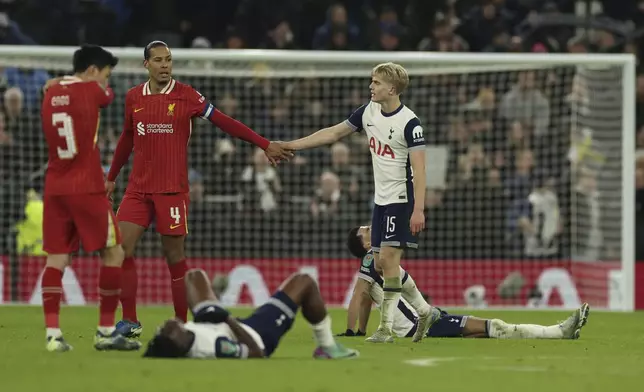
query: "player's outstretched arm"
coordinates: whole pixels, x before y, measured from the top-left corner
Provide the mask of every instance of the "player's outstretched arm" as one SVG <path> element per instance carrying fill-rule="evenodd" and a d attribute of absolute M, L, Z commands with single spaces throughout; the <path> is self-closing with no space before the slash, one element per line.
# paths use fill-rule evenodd
<path fill-rule="evenodd" d="M 292 141 L 283 143 L 283 145 L 286 149 L 293 150 L 303 150 L 333 143 L 355 131 L 345 122 L 340 123 L 330 127 L 322 129 L 306 137 Z"/>
<path fill-rule="evenodd" d="M 274 143 L 269 141 L 257 133 L 241 122 L 228 116 L 217 109 L 213 107 L 209 116 L 207 117 L 211 123 L 218 127 L 226 133 L 232 136 L 250 143 L 264 150 L 268 159 L 274 167 L 280 161 L 284 160 L 288 161 L 293 155 L 291 151 L 284 147 L 282 143 Z"/>

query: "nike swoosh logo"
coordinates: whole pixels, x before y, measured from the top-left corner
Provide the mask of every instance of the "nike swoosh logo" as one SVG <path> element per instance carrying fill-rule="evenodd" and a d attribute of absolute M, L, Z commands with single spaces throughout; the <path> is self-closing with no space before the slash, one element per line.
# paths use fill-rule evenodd
<path fill-rule="evenodd" d="M 134 111 L 135 113 L 140 111 L 144 109 L 145 108 L 136 108 L 138 109 L 134 109 Z"/>
<path fill-rule="evenodd" d="M 183 225 L 184 224 L 180 224 L 176 225 L 170 225 L 170 229 L 175 229 Z"/>
<path fill-rule="evenodd" d="M 183 277 L 179 277 L 181 278 L 173 279 L 172 278 L 172 282 L 174 282 L 184 279 Z"/>
<path fill-rule="evenodd" d="M 372 124 L 367 124 L 368 128 L 369 127 L 375 126 Z"/>
<path fill-rule="evenodd" d="M 385 235 L 385 239 L 388 239 L 393 237 L 396 235 Z"/>

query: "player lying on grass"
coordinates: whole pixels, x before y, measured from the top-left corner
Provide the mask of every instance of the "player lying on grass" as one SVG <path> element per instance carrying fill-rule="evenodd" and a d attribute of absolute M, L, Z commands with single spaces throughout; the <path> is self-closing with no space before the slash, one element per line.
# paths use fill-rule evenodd
<path fill-rule="evenodd" d="M 355 350 L 349 349 L 335 342 L 331 328 L 331 321 L 316 283 L 309 275 L 297 273 L 288 278 L 266 304 L 259 307 L 246 319 L 234 319 L 220 304 L 211 287 L 211 283 L 204 270 L 194 269 L 186 273 L 185 280 L 187 299 L 195 321 L 184 323 L 176 319 L 167 320 L 148 344 L 144 357 L 183 358 L 231 358 L 238 359 L 270 357 L 277 347 L 281 338 L 290 330 L 299 307 L 301 306 L 303 316 L 312 326 L 314 338 L 318 346 L 312 355 L 316 358 L 338 359 L 356 357 L 360 354 Z"/>
<path fill-rule="evenodd" d="M 586 324 L 589 313 L 589 306 L 585 303 L 560 324 L 547 326 L 528 324 L 510 324 L 498 319 L 483 319 L 471 316 L 453 315 L 441 310 L 441 318 L 431 326 L 425 336 L 430 337 L 459 337 L 513 339 L 579 339 L 581 327 Z M 364 226 L 350 230 L 348 244 L 352 254 L 361 259 L 358 279 L 349 305 L 347 321 L 347 330 L 339 336 L 364 336 L 373 304 L 380 307 L 383 299 L 383 280 L 377 267 L 370 249 L 370 226 Z M 393 332 L 397 337 L 412 337 L 418 329 L 418 316 L 405 297 L 405 291 L 417 290 L 412 278 L 402 267 L 400 270 L 403 289 L 403 297 L 398 304 L 394 317 Z M 357 320 L 358 330 L 354 331 Z M 410 300 L 419 301 L 418 297 Z"/>

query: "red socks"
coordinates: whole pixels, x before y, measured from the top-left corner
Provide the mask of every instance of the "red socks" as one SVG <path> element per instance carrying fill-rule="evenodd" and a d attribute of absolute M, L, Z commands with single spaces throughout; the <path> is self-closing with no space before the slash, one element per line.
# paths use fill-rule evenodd
<path fill-rule="evenodd" d="M 41 283 L 43 308 L 44 312 L 46 328 L 59 329 L 59 324 L 60 305 L 62 294 L 62 281 L 63 271 L 50 267 L 46 267 L 43 274 Z"/>
<path fill-rule="evenodd" d="M 120 300 L 122 307 L 123 319 L 137 323 L 138 321 L 136 309 L 136 301 L 138 281 L 136 266 L 133 257 L 126 257 L 123 262 L 121 280 L 122 283 L 121 288 Z"/>
<path fill-rule="evenodd" d="M 138 281 L 136 267 L 133 257 L 128 257 L 124 259 L 122 266 L 122 282 L 120 298 L 123 314 L 123 319 L 134 322 L 138 322 L 136 310 L 136 303 L 137 287 Z M 186 260 L 182 260 L 177 263 L 168 266 L 171 277 L 171 288 L 175 312 L 175 316 L 186 323 L 187 320 L 187 312 L 188 308 L 187 303 L 184 277 L 187 270 Z"/>
<path fill-rule="evenodd" d="M 98 327 L 112 327 L 115 323 L 115 313 L 118 306 L 120 294 L 122 271 L 120 267 L 101 266 L 99 278 L 99 311 L 100 315 Z"/>
<path fill-rule="evenodd" d="M 173 301 L 175 312 L 175 317 L 185 322 L 187 321 L 187 313 L 188 309 L 185 284 L 185 275 L 187 271 L 187 265 L 185 259 L 175 264 L 168 265 L 171 277 L 171 285 Z"/>

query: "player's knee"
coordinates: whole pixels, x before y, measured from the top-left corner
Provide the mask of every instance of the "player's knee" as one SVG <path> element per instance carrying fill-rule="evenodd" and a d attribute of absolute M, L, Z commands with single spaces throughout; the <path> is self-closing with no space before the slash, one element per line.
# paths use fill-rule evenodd
<path fill-rule="evenodd" d="M 310 275 L 305 273 L 297 273 L 292 276 L 293 280 L 293 283 L 297 285 L 299 287 L 304 291 L 309 289 L 310 288 L 317 287 L 317 283 L 314 278 Z"/>
<path fill-rule="evenodd" d="M 103 265 L 113 267 L 118 267 L 122 266 L 123 260 L 125 256 L 125 253 L 121 245 L 116 245 L 102 250 L 101 254 Z"/>
<path fill-rule="evenodd" d="M 200 280 L 205 279 L 207 282 L 208 278 L 208 277 L 206 273 L 203 269 L 194 268 L 187 271 L 185 275 L 185 279 L 186 283 L 192 282 L 199 279 Z"/>
<path fill-rule="evenodd" d="M 127 222 L 120 221 L 119 224 L 119 228 L 121 232 L 122 236 L 122 247 L 124 251 L 125 257 L 130 257 L 134 256 L 134 251 L 137 243 L 146 228 Z"/>
<path fill-rule="evenodd" d="M 394 263 L 399 263 L 402 254 L 402 250 L 397 248 L 389 247 L 390 246 L 381 248 L 379 255 L 378 262 L 383 265 Z"/>
<path fill-rule="evenodd" d="M 133 257 L 134 255 L 135 244 L 132 242 L 123 241 L 122 246 L 123 251 L 124 253 L 124 257 Z"/>
<path fill-rule="evenodd" d="M 69 255 L 63 254 L 56 254 L 52 255 L 48 255 L 46 262 L 46 267 L 54 268 L 63 271 L 70 263 L 71 259 Z"/>
<path fill-rule="evenodd" d="M 295 290 L 299 292 L 304 292 L 310 287 L 316 286 L 317 282 L 309 275 L 301 272 L 296 272 L 284 281 L 280 288 L 280 290 L 284 291 Z"/>

